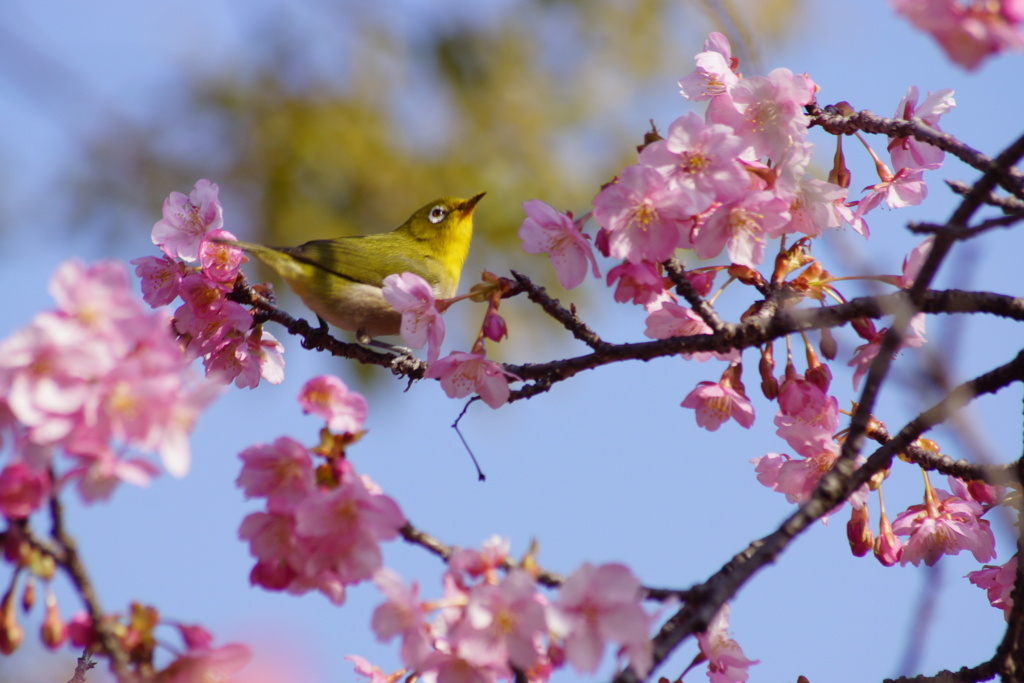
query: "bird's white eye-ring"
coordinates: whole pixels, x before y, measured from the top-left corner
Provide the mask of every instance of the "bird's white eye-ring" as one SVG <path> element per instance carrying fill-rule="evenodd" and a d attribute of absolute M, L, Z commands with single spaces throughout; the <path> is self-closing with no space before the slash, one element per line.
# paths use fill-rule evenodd
<path fill-rule="evenodd" d="M 447 210 L 443 206 L 439 205 L 434 207 L 430 211 L 428 217 L 431 223 L 436 224 L 443 220 L 447 214 Z"/>

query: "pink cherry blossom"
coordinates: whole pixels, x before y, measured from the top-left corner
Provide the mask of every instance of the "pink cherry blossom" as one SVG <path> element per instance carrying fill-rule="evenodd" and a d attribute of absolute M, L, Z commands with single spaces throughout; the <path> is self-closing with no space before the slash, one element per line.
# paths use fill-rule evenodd
<path fill-rule="evenodd" d="M 226 298 L 225 292 L 216 281 L 211 280 L 201 273 L 192 273 L 182 280 L 180 294 L 183 304 L 174 313 L 175 329 L 186 338 L 188 350 L 198 356 L 214 353 L 250 329 L 253 321 L 250 312 L 243 306 Z"/>
<path fill-rule="evenodd" d="M 919 29 L 932 35 L 952 61 L 969 70 L 976 68 L 986 56 L 1010 50 L 1017 51 L 1024 49 L 1024 34 L 1021 30 L 1022 15 L 1013 2 L 1004 0 L 988 3 L 969 2 L 965 3 L 954 0 L 892 0 L 893 8 Z"/>
<path fill-rule="evenodd" d="M 758 76 L 742 79 L 725 93 L 711 100 L 707 112 L 708 122 L 725 124 L 731 127 L 740 138 L 753 148 L 755 156 L 759 158 L 766 156 L 776 161 L 782 158 L 791 145 L 802 142 L 806 138 L 808 117 L 803 107 L 813 101 L 816 87 L 806 75 L 794 74 L 788 69 L 779 68 L 772 71 L 766 76 Z"/>
<path fill-rule="evenodd" d="M 692 238 L 698 256 L 703 259 L 716 257 L 726 247 L 732 263 L 754 268 L 764 260 L 765 239 L 780 236 L 782 230 L 791 218 L 787 202 L 771 193 L 763 191 L 749 193 L 739 200 L 719 207 L 710 213 Z"/>
<path fill-rule="evenodd" d="M 180 261 L 167 257 L 144 256 L 130 261 L 136 267 L 135 272 L 141 281 L 143 298 L 146 303 L 155 308 L 171 303 L 179 294 L 180 283 L 186 272 L 186 266 Z"/>
<path fill-rule="evenodd" d="M 966 501 L 939 489 L 932 489 L 928 485 L 924 503 L 911 506 L 893 520 L 892 528 L 897 535 L 910 537 L 904 546 L 900 564 L 912 563 L 916 566 L 923 562 L 928 566 L 934 565 L 942 554 L 956 555 L 963 550 L 969 550 L 979 562 L 987 562 L 995 557 L 994 538 L 988 521 L 979 518 L 983 511 L 982 506 L 974 501 Z"/>
<path fill-rule="evenodd" d="M 928 256 L 934 243 L 934 235 L 927 237 L 904 258 L 902 270 L 902 275 L 899 281 L 899 286 L 904 289 L 910 289 L 913 285 L 921 268 Z"/>
<path fill-rule="evenodd" d="M 772 453 L 750 460 L 755 466 L 758 481 L 773 490 L 784 494 L 790 503 L 802 504 L 807 501 L 822 476 L 832 468 L 839 454 L 839 445 L 833 441 L 824 449 L 818 453 L 806 458 L 793 458 L 788 455 Z"/>
<path fill-rule="evenodd" d="M 368 679 L 367 683 L 394 683 L 407 673 L 404 669 L 399 670 L 390 674 L 385 674 L 380 668 L 373 665 L 365 658 L 354 655 L 348 655 L 343 659 L 353 662 L 355 673 Z"/>
<path fill-rule="evenodd" d="M 1008 620 L 1013 604 L 1012 593 L 1016 578 L 1019 556 L 1015 555 L 1010 560 L 1000 566 L 990 566 L 986 565 L 983 569 L 970 572 L 966 575 L 971 583 L 985 590 L 990 604 L 997 609 L 1002 609 L 1004 613 L 1004 618 Z"/>
<path fill-rule="evenodd" d="M 76 259 L 71 259 L 59 265 L 50 281 L 48 288 L 55 301 L 58 315 L 75 322 L 85 333 L 104 337 L 107 344 L 130 343 L 125 340 L 132 335 L 132 328 L 140 318 L 144 317 L 143 310 L 128 284 L 128 275 L 124 266 L 116 261 L 102 261 L 87 265 Z"/>
<path fill-rule="evenodd" d="M 365 536 L 378 541 L 389 540 L 397 536 L 399 530 L 406 522 L 396 502 L 388 496 L 371 490 L 362 477 L 349 477 L 334 489 L 315 489 L 299 503 L 295 511 L 296 531 L 302 536 L 323 538 L 328 537 L 335 542 L 347 543 L 351 539 Z"/>
<path fill-rule="evenodd" d="M 754 410 L 748 398 L 742 393 L 724 382 L 701 381 L 684 399 L 681 406 L 694 409 L 698 426 L 714 432 L 726 421 L 731 418 L 736 420 L 743 428 L 750 428 L 754 420 Z"/>
<path fill-rule="evenodd" d="M 570 216 L 559 212 L 540 200 L 530 200 L 523 204 L 527 217 L 520 226 L 518 235 L 523 244 L 523 251 L 533 254 L 547 253 L 561 285 L 567 289 L 572 289 L 582 283 L 586 276 L 589 265 L 595 277 L 600 277 L 600 272 L 592 248 L 579 226 Z"/>
<path fill-rule="evenodd" d="M 315 415 L 327 421 L 328 428 L 335 433 L 357 433 L 362 429 L 368 411 L 365 399 L 361 394 L 349 390 L 341 379 L 332 375 L 321 375 L 308 380 L 303 386 L 298 397 L 299 403 L 305 413 Z"/>
<path fill-rule="evenodd" d="M 617 642 L 626 654 L 634 671 L 639 678 L 645 677 L 652 665 L 652 654 L 648 631 L 651 620 L 640 605 L 641 585 L 628 568 L 620 564 L 592 565 L 585 562 L 568 577 L 548 611 L 549 624 L 553 633 L 564 640 L 565 657 L 575 669 L 583 673 L 593 673 L 598 668 L 607 641 Z"/>
<path fill-rule="evenodd" d="M 713 331 L 707 323 L 696 313 L 690 308 L 671 302 L 663 302 L 659 308 L 650 311 L 646 320 L 645 336 L 652 339 L 665 339 L 680 336 L 710 335 Z M 684 358 L 700 362 L 704 362 L 712 358 L 733 362 L 740 361 L 740 354 L 738 350 L 732 349 L 725 353 L 714 351 L 683 352 L 679 354 Z"/>
<path fill-rule="evenodd" d="M 146 311 L 130 290 L 125 267 L 111 262 L 86 265 L 73 260 L 60 266 L 49 286 L 58 304 L 55 310 L 38 314 L 31 323 L 0 343 L 0 392 L 4 397 L 4 412 L 23 429 L 19 449 L 23 456 L 30 448 L 49 447 L 73 461 L 62 480 L 74 480 L 87 501 L 107 498 L 119 481 L 145 486 L 157 470 L 141 459 L 127 456 L 139 452 L 158 453 L 170 473 L 180 477 L 187 471 L 189 459 L 188 436 L 198 416 L 217 392 L 214 384 L 194 382 L 179 343 L 173 338 L 167 316 Z"/>
<path fill-rule="evenodd" d="M 163 683 L 195 683 L 201 681 L 212 681 L 225 680 L 245 667 L 252 658 L 250 650 L 244 645 L 232 643 L 218 648 L 201 647 L 188 649 L 160 673 L 159 680 Z"/>
<path fill-rule="evenodd" d="M 0 473 L 0 513 L 8 520 L 25 520 L 31 513 L 40 508 L 50 495 L 51 483 L 49 475 L 45 471 L 37 472 L 23 461 L 15 461 L 6 465 Z"/>
<path fill-rule="evenodd" d="M 246 498 L 262 497 L 268 499 L 268 509 L 279 512 L 293 511 L 295 506 L 312 493 L 315 483 L 312 460 L 308 451 L 303 445 L 288 437 L 280 437 L 271 444 L 258 444 L 245 449 L 239 456 L 244 464 L 235 483 L 243 492 Z"/>
<path fill-rule="evenodd" d="M 903 553 L 903 544 L 893 531 L 891 523 L 883 508 L 879 525 L 879 533 L 873 544 L 873 553 L 878 561 L 884 566 L 889 567 L 900 561 Z"/>
<path fill-rule="evenodd" d="M 738 158 L 748 144 L 728 126 L 717 124 L 708 124 L 696 113 L 691 112 L 678 118 L 670 125 L 666 138 L 647 145 L 639 156 L 640 163 L 658 170 L 668 182 L 670 189 L 675 189 L 685 194 L 679 203 L 690 214 L 702 213 L 714 202 L 725 203 L 740 198 L 751 183 L 750 177 Z"/>
<path fill-rule="evenodd" d="M 633 165 L 625 168 L 617 181 L 606 186 L 594 199 L 593 217 L 607 232 L 609 254 L 616 259 L 624 259 L 637 264 L 644 260 L 658 263 L 671 257 L 677 247 L 687 242 L 686 237 L 692 212 L 685 194 L 670 188 L 661 173 L 647 166 Z"/>
<path fill-rule="evenodd" d="M 400 656 L 405 667 L 411 669 L 419 668 L 428 654 L 432 651 L 430 628 L 427 618 L 429 611 L 419 598 L 419 587 L 415 582 L 409 587 L 405 586 L 400 577 L 391 570 L 381 569 L 374 575 L 374 581 L 388 601 L 377 607 L 372 615 L 371 626 L 378 640 L 387 643 L 397 635 L 401 636 L 402 642 Z"/>
<path fill-rule="evenodd" d="M 861 218 L 882 203 L 883 199 L 890 209 L 900 208 L 920 204 L 927 195 L 927 186 L 923 179 L 924 168 L 902 168 L 895 174 L 891 174 L 886 167 L 883 173 L 885 179 L 874 185 L 863 188 L 871 191 L 858 202 L 855 212 L 856 218 Z"/>
<path fill-rule="evenodd" d="M 226 383 L 233 382 L 238 388 L 256 388 L 261 379 L 275 385 L 283 382 L 284 372 L 283 345 L 271 334 L 263 330 L 261 326 L 255 326 L 245 336 L 231 337 L 216 351 L 203 358 L 209 379 Z"/>
<path fill-rule="evenodd" d="M 149 462 L 140 458 L 119 458 L 105 444 L 92 452 L 75 452 L 72 458 L 74 465 L 61 476 L 61 483 L 73 480 L 84 502 L 93 502 L 109 499 L 117 485 L 123 482 L 145 488 L 159 472 L 158 468 Z"/>
<path fill-rule="evenodd" d="M 924 101 L 918 106 L 917 102 L 919 94 L 916 86 L 911 85 L 898 105 L 894 118 L 909 120 L 917 117 L 930 127 L 938 131 L 942 130 L 938 123 L 939 118 L 956 106 L 952 89 L 946 88 L 933 93 L 929 92 Z M 942 149 L 920 141 L 912 137 L 903 137 L 899 138 L 889 137 L 888 148 L 894 168 L 934 168 L 942 163 L 945 153 Z"/>
<path fill-rule="evenodd" d="M 879 352 L 881 342 L 889 328 L 883 328 L 875 333 L 866 344 L 857 347 L 855 355 L 847 365 L 855 368 L 853 376 L 853 384 L 854 390 L 858 388 L 860 380 L 868 370 L 871 363 Z M 901 348 L 906 347 L 916 348 L 926 343 L 924 328 L 926 319 L 924 313 L 919 313 L 911 318 L 908 329 L 902 344 Z"/>
<path fill-rule="evenodd" d="M 155 223 L 152 232 L 152 242 L 161 248 L 167 256 L 190 262 L 198 258 L 201 240 L 205 234 L 223 227 L 222 208 L 218 198 L 219 189 L 216 183 L 204 179 L 197 181 L 189 196 L 174 191 L 163 203 L 163 218 Z"/>
<path fill-rule="evenodd" d="M 541 657 L 541 639 L 546 633 L 545 602 L 539 593 L 534 579 L 524 570 L 512 570 L 498 585 L 479 584 L 471 588 L 464 617 L 451 637 L 461 656 L 478 666 L 502 666 L 510 664 L 520 670 L 530 670 Z"/>
<path fill-rule="evenodd" d="M 740 78 L 735 72 L 738 61 L 732 57 L 730 43 L 722 33 L 712 32 L 704 43 L 704 51 L 695 56 L 696 69 L 678 82 L 684 98 L 694 101 L 705 101 L 728 91 Z"/>
<path fill-rule="evenodd" d="M 614 294 L 614 300 L 623 303 L 631 301 L 636 304 L 645 306 L 659 299 L 665 291 L 664 279 L 658 271 L 657 266 L 647 261 L 636 263 L 626 261 L 607 272 L 607 282 L 609 286 L 617 280 L 618 284 Z"/>
<path fill-rule="evenodd" d="M 445 333 L 445 326 L 441 313 L 437 307 L 433 288 L 421 277 L 413 273 L 405 273 L 388 275 L 383 282 L 382 295 L 394 309 L 401 314 L 400 332 L 405 342 L 412 348 L 417 349 L 428 346 L 427 361 L 432 362 L 438 358 Z"/>
<path fill-rule="evenodd" d="M 847 196 L 847 189 L 825 181 L 809 177 L 802 177 L 799 181 L 795 197 L 789 208 L 792 221 L 784 228 L 786 233 L 800 233 L 813 237 L 819 236 L 826 229 L 837 228 L 842 225 L 844 217 L 839 207 L 843 206 Z"/>
<path fill-rule="evenodd" d="M 447 396 L 451 398 L 461 398 L 475 392 L 491 408 L 496 409 L 507 402 L 510 395 L 509 379 L 518 380 L 518 378 L 504 370 L 500 364 L 485 358 L 482 354 L 460 352 L 456 351 L 441 359 L 429 364 L 425 378 L 439 379 Z"/>
<path fill-rule="evenodd" d="M 460 576 L 465 575 L 474 578 L 482 578 L 491 583 L 497 583 L 497 571 L 508 558 L 510 551 L 510 541 L 506 538 L 495 535 L 484 541 L 479 550 L 472 548 L 460 548 L 455 550 L 448 560 L 448 571 Z"/>
<path fill-rule="evenodd" d="M 214 241 L 215 240 L 235 240 L 236 236 L 227 230 L 219 229 L 210 231 L 203 236 L 198 252 L 199 258 L 203 273 L 213 281 L 220 283 L 227 289 L 231 289 L 239 271 L 240 265 L 247 260 L 241 249 Z"/>
<path fill-rule="evenodd" d="M 494 683 L 500 678 L 510 679 L 512 675 L 507 666 L 479 666 L 470 662 L 456 652 L 435 650 L 424 659 L 420 671 L 427 680 L 433 680 L 446 683 Z"/>
<path fill-rule="evenodd" d="M 697 640 L 701 652 L 708 661 L 708 677 L 711 683 L 742 683 L 748 680 L 750 666 L 759 663 L 759 660 L 749 660 L 738 643 L 728 635 L 729 605 L 725 603 L 712 619 L 705 631 L 697 634 Z"/>

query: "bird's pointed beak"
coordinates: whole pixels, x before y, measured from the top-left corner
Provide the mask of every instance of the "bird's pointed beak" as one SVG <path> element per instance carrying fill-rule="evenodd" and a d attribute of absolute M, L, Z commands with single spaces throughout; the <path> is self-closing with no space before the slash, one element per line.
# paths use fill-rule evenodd
<path fill-rule="evenodd" d="M 481 192 L 464 201 L 461 207 L 461 212 L 467 215 L 472 213 L 477 203 L 482 199 L 486 192 Z"/>

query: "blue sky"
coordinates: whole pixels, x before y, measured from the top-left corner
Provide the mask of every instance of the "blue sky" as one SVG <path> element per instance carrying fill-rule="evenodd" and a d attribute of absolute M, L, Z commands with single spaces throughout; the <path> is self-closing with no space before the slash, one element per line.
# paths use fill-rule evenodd
<path fill-rule="evenodd" d="M 461 426 L 489 479 L 480 485 L 456 434 L 449 427 L 464 403 L 447 399 L 435 383 L 384 382 L 369 393 L 369 434 L 349 451 L 357 469 L 370 475 L 397 500 L 412 523 L 455 545 L 475 546 L 494 533 L 510 538 L 518 555 L 536 538 L 543 567 L 568 573 L 582 562 L 624 561 L 647 585 L 687 587 L 704 579 L 755 538 L 770 533 L 792 508 L 755 481 L 749 459 L 786 446 L 772 433 L 772 405 L 756 397 L 757 422 L 749 432 L 732 423 L 709 435 L 678 404 L 697 381 L 718 378 L 721 367 L 665 360 L 600 368 L 533 399 L 492 411 L 479 403 L 471 406 Z M 70 529 L 76 535 L 105 607 L 122 610 L 132 599 L 154 604 L 169 618 L 205 624 L 221 642 L 247 641 L 257 653 L 252 669 L 279 667 L 279 679 L 320 683 L 355 680 L 344 654 L 361 654 L 388 671 L 397 667 L 397 648 L 376 643 L 367 623 L 379 596 L 371 586 L 355 587 L 341 610 L 314 594 L 297 598 L 267 593 L 247 585 L 251 559 L 236 534 L 240 519 L 253 508 L 233 485 L 240 464 L 236 454 L 250 444 L 286 435 L 312 443 L 320 424 L 302 414 L 294 400 L 303 381 L 320 372 L 336 372 L 353 385 L 359 381 L 353 368 L 328 361 L 286 339 L 286 379 L 282 386 L 227 392 L 204 417 L 195 432 L 193 470 L 183 481 L 164 476 L 146 491 L 122 487 L 108 505 L 69 505 Z M 82 133 L 105 116 L 137 117 L 171 97 L 184 69 L 202 69 L 233 60 L 244 46 L 239 20 L 277 5 L 219 0 L 124 6 L 110 2 L 14 5 L 0 26 L 70 69 L 78 85 L 58 90 L 73 102 L 55 101 L 45 73 L 30 83 L 15 77 L 24 69 L 0 69 L 0 151 L 14 161 L 4 178 L 0 291 L 8 292 L 0 333 L 4 337 L 50 303 L 44 284 L 57 264 L 70 257 L 128 259 L 153 252 L 147 224 L 115 246 L 55 223 L 61 168 L 84 161 L 75 150 Z M 742 590 L 732 604 L 732 630 L 749 657 L 762 660 L 752 671 L 752 681 L 863 681 L 898 674 L 921 594 L 935 595 L 935 611 L 914 674 L 974 664 L 990 657 L 1004 625 L 1002 617 L 962 575 L 979 567 L 972 557 L 945 558 L 936 569 L 890 568 L 849 555 L 843 512 L 827 526 L 817 525 Z M 1019 82 L 1021 56 L 998 57 L 971 75 L 951 66 L 929 38 L 915 33 L 878 0 L 860 3 L 806 2 L 786 46 L 764 54 L 762 73 L 779 66 L 809 73 L 822 88 L 819 103 L 840 101 L 890 116 L 907 87 L 956 89 L 957 108 L 941 123 L 974 147 L 993 155 L 1019 133 L 1020 94 L 1005 84 Z M 841 258 L 865 258 L 876 272 L 897 273 L 904 254 L 919 241 L 902 228 L 906 220 L 944 220 L 954 203 L 940 180 L 977 175 L 952 161 L 929 177 L 932 197 L 922 208 L 872 214 L 872 238 L 867 244 L 849 232 L 832 236 L 818 253 L 832 271 L 847 269 Z M 952 371 L 961 380 L 1010 359 L 1017 349 L 1008 322 L 957 318 L 955 327 L 930 320 L 930 349 L 953 352 Z M 940 274 L 939 285 L 1015 293 L 1023 239 L 1003 230 L 981 244 L 960 246 Z M 980 400 L 971 417 L 994 459 L 1006 461 L 1021 453 L 1020 389 Z M 642 340 L 643 312 L 613 302 L 593 280 L 580 298 L 583 317 L 609 340 Z M 25 647 L 11 659 L 0 659 L 0 681 L 38 681 L 41 669 L 69 677 L 75 654 L 44 655 L 36 648 L 32 616 Z M 442 566 L 417 549 L 395 542 L 385 549 L 385 562 L 436 598 Z M 659 94 L 636 104 L 636 131 L 651 117 L 663 127 L 689 109 L 670 79 Z M 505 343 L 512 362 L 565 357 L 581 349 L 552 335 L 536 346 L 515 336 Z M 906 466 L 896 468 L 885 492 L 890 513 L 920 500 L 920 475 Z M 883 399 L 877 415 L 894 431 L 926 405 L 912 391 L 895 391 Z M 873 183 L 866 157 L 851 144 L 846 147 L 856 188 Z M 657 674 L 676 677 L 696 652 L 690 642 Z M 848 375 L 837 367 L 834 390 L 843 408 L 853 399 Z M 449 327 L 449 348 L 472 336 L 465 314 Z M 501 273 L 501 253 L 474 253 L 475 263 Z M 996 523 L 1000 563 L 1011 553 L 1009 529 Z M 723 299 L 722 308 L 735 317 L 750 303 L 738 295 Z M 64 614 L 78 608 L 65 585 L 58 584 Z M 692 53 L 700 50 L 700 33 L 680 30 Z M 940 431 L 935 437 L 955 457 L 957 441 Z M 823 165 L 833 140 L 816 132 Z M 839 355 L 848 357 L 855 342 L 843 333 Z M 748 355 L 748 389 L 753 395 L 755 358 Z M 317 59 L 316 41 L 330 32 L 313 32 L 309 59 Z M 424 3 L 409 2 L 410 17 L 427 11 Z M 505 304 L 532 315 L 525 300 Z M 539 256 L 532 264 L 538 274 L 550 266 Z M 699 669 L 685 680 L 706 680 Z M 613 671 L 609 660 L 597 680 Z M 896 369 L 911 366 L 902 355 Z"/>

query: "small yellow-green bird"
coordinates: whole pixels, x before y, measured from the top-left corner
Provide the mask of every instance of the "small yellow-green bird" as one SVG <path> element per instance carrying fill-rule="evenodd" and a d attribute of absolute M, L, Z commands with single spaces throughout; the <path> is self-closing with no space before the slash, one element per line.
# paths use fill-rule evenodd
<path fill-rule="evenodd" d="M 437 298 L 449 298 L 455 295 L 472 237 L 472 217 L 475 206 L 486 193 L 482 192 L 468 199 L 444 197 L 431 202 L 416 211 L 399 227 L 391 232 L 311 241 L 295 247 L 271 247 L 250 243 L 227 240 L 221 242 L 248 252 L 276 271 L 311 310 L 324 320 L 342 329 L 355 332 L 360 341 L 380 336 L 399 334 L 401 317 L 384 298 L 382 292 L 383 280 L 389 275 L 410 272 L 420 276 L 430 284 Z"/>

